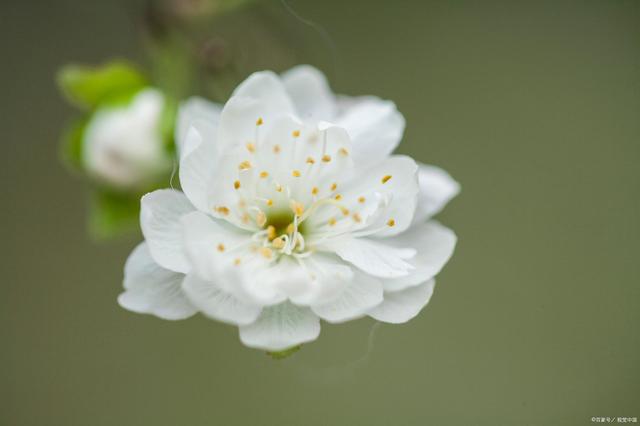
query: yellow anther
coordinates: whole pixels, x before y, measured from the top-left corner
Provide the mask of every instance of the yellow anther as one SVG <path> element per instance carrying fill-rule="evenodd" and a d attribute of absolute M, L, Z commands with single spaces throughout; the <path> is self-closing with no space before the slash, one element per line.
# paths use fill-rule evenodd
<path fill-rule="evenodd" d="M 350 212 L 348 211 L 350 210 L 345 207 L 341 207 L 341 212 L 342 212 L 344 216 L 348 216 Z"/>
<path fill-rule="evenodd" d="M 349 151 L 348 150 L 344 148 L 340 148 L 339 151 L 339 153 L 343 156 L 347 156 L 349 155 Z"/>
<path fill-rule="evenodd" d="M 260 172 L 259 177 L 263 179 L 268 177 L 269 175 L 269 173 L 265 171 L 261 171 L 263 172 Z"/>
<path fill-rule="evenodd" d="M 313 187 L 311 191 L 312 196 L 313 195 L 317 195 L 319 191 L 320 190 L 316 187 Z"/>
<path fill-rule="evenodd" d="M 220 206 L 215 208 L 215 211 L 225 216 L 229 215 L 230 211 L 229 208 L 228 208 L 224 206 Z"/>
<path fill-rule="evenodd" d="M 234 261 L 234 265 L 238 266 L 239 265 L 241 264 L 241 259 L 239 258 L 235 258 Z"/>
<path fill-rule="evenodd" d="M 338 201 L 342 199 L 342 195 L 340 194 L 336 194 L 334 198 L 336 199 L 334 200 L 338 200 Z"/>
<path fill-rule="evenodd" d="M 337 188 L 337 183 L 333 183 L 332 185 L 331 183 L 330 189 L 331 191 L 335 191 Z"/>
<path fill-rule="evenodd" d="M 266 223 L 267 222 L 267 218 L 265 214 L 261 211 L 257 213 L 256 218 L 256 223 L 259 227 L 263 227 Z"/>
<path fill-rule="evenodd" d="M 393 227 L 395 225 L 395 221 L 394 219 L 390 219 L 387 221 L 387 225 L 390 227 Z"/>
<path fill-rule="evenodd" d="M 361 216 L 357 213 L 353 213 L 352 217 L 355 222 L 360 223 L 361 221 Z"/>
<path fill-rule="evenodd" d="M 301 176 L 301 172 L 298 170 L 293 170 L 292 173 L 293 177 L 299 177 Z"/>
<path fill-rule="evenodd" d="M 391 175 L 388 175 L 384 176 L 381 180 L 382 184 L 384 184 L 389 181 L 392 177 Z"/>
<path fill-rule="evenodd" d="M 277 192 L 282 192 L 283 188 L 281 185 L 277 184 L 275 189 L 276 189 Z"/>
<path fill-rule="evenodd" d="M 360 203 L 364 203 L 366 200 L 366 198 L 362 196 L 361 195 L 358 199 L 359 204 Z"/>
<path fill-rule="evenodd" d="M 267 199 L 266 202 L 267 206 L 271 207 L 273 204 L 273 200 L 269 199 Z"/>
<path fill-rule="evenodd" d="M 331 226 L 334 226 L 336 223 L 337 222 L 335 218 L 331 218 L 328 220 L 328 224 Z"/>
<path fill-rule="evenodd" d="M 281 147 L 277 144 L 273 146 L 273 153 L 277 154 L 281 151 Z"/>
<path fill-rule="evenodd" d="M 277 249 L 280 249 L 284 247 L 285 243 L 284 239 L 280 237 L 276 238 L 272 241 L 272 246 Z"/>
<path fill-rule="evenodd" d="M 267 228 L 267 236 L 270 241 L 274 239 L 276 236 L 276 230 L 274 226 L 270 225 Z"/>
<path fill-rule="evenodd" d="M 241 162 L 238 167 L 241 170 L 246 170 L 252 167 L 252 166 L 251 162 L 244 160 L 246 161 Z"/>
<path fill-rule="evenodd" d="M 246 148 L 250 153 L 254 153 L 255 151 L 255 145 L 252 143 L 250 142 L 246 144 Z"/>
<path fill-rule="evenodd" d="M 262 118 L 263 117 L 259 117 L 256 121 L 256 125 L 259 126 L 263 124 L 264 122 Z"/>
<path fill-rule="evenodd" d="M 292 136 L 295 138 L 299 137 L 300 135 L 300 130 L 296 130 L 292 132 Z"/>
<path fill-rule="evenodd" d="M 325 162 L 330 162 L 331 160 L 331 156 L 326 154 L 322 156 L 322 161 Z"/>
<path fill-rule="evenodd" d="M 291 223 L 287 226 L 286 231 L 287 234 L 292 234 L 294 232 L 295 228 L 293 223 Z"/>
<path fill-rule="evenodd" d="M 290 204 L 290 206 L 293 212 L 298 216 L 302 216 L 304 212 L 304 208 L 305 209 L 303 204 L 294 200 L 292 200 Z"/>
<path fill-rule="evenodd" d="M 217 245 L 217 250 L 220 252 L 224 252 L 225 248 L 224 244 L 221 243 Z"/>
<path fill-rule="evenodd" d="M 315 163 L 315 159 L 314 161 L 313 157 L 307 157 L 306 162 L 306 163 L 310 164 L 314 164 Z"/>
<path fill-rule="evenodd" d="M 241 219 L 244 224 L 248 224 L 250 221 L 250 217 L 248 213 L 244 213 L 244 214 Z"/>
<path fill-rule="evenodd" d="M 261 247 L 260 250 L 260 254 L 267 259 L 271 259 L 273 255 L 273 253 L 271 249 L 267 247 Z"/>
<path fill-rule="evenodd" d="M 241 186 L 241 184 L 239 180 L 236 180 L 234 183 L 234 187 L 236 190 L 240 188 Z"/>

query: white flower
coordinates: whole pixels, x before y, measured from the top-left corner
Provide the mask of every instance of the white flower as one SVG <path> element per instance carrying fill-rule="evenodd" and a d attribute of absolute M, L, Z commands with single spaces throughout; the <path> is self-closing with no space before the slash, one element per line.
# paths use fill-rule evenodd
<path fill-rule="evenodd" d="M 83 142 L 83 162 L 88 172 L 102 182 L 119 189 L 143 188 L 171 167 L 171 158 L 167 151 L 162 138 L 160 122 L 165 101 L 163 95 L 155 89 L 147 89 L 140 92 L 126 106 L 105 106 L 97 110 L 86 127 Z"/>
<path fill-rule="evenodd" d="M 198 313 L 239 326 L 241 342 L 250 347 L 279 351 L 318 338 L 321 319 L 335 324 L 368 315 L 383 322 L 402 323 L 414 317 L 427 303 L 434 289 L 434 278 L 450 257 L 457 241 L 454 233 L 436 222 L 427 220 L 458 192 L 459 186 L 446 172 L 431 166 L 418 165 L 410 157 L 389 155 L 401 140 L 405 121 L 393 103 L 375 98 L 336 99 L 319 70 L 301 65 L 280 77 L 270 72 L 255 73 L 239 86 L 223 108 L 195 98 L 181 108 L 177 132 L 181 159 L 179 176 L 184 193 L 174 190 L 159 190 L 142 197 L 141 225 L 146 240 L 132 252 L 125 269 L 125 290 L 118 303 L 130 310 L 176 320 Z"/>

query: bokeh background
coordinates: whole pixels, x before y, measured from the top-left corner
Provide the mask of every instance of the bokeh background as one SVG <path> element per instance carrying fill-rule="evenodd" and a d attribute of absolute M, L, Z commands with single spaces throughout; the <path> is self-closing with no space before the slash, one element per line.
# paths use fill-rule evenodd
<path fill-rule="evenodd" d="M 125 312 L 115 302 L 121 287 L 123 263 L 139 236 L 98 244 L 89 239 L 84 225 L 87 212 L 86 184 L 59 164 L 58 137 L 64 123 L 74 114 L 55 88 L 54 73 L 69 61 L 98 63 L 115 56 L 144 61 L 137 28 L 137 3 L 66 0 L 51 2 L 4 0 L 0 4 L 0 45 L 1 199 L 0 425 L 575 425 L 590 424 L 593 416 L 640 416 L 640 263 L 638 247 L 640 240 L 640 3 L 636 1 L 367 1 L 309 0 L 267 1 L 230 19 L 237 36 L 257 23 L 273 30 L 287 55 L 278 65 L 247 31 L 246 55 L 256 59 L 254 68 L 286 68 L 290 61 L 310 62 L 326 71 L 337 93 L 372 94 L 395 100 L 407 120 L 406 138 L 399 151 L 449 170 L 462 184 L 462 192 L 438 218 L 460 236 L 456 254 L 439 277 L 435 295 L 421 315 L 404 326 L 377 325 L 369 318 L 339 326 L 324 325 L 320 339 L 280 362 L 240 345 L 235 328 L 199 317 L 178 323 Z"/>

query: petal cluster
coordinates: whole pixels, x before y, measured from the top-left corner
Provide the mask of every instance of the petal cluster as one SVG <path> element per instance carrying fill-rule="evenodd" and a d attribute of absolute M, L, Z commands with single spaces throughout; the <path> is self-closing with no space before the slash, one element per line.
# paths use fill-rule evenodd
<path fill-rule="evenodd" d="M 141 225 L 145 240 L 133 251 L 125 267 L 125 292 L 118 297 L 122 307 L 168 319 L 184 319 L 199 311 L 208 317 L 239 326 L 241 342 L 251 347 L 277 352 L 318 338 L 321 319 L 336 324 L 367 315 L 384 322 L 401 323 L 415 317 L 428 302 L 434 287 L 434 278 L 453 253 L 456 238 L 453 232 L 431 219 L 459 190 L 459 186 L 444 170 L 416 163 L 411 157 L 391 155 L 403 136 L 405 121 L 393 103 L 373 97 L 350 98 L 333 95 L 323 74 L 311 66 L 299 66 L 279 76 L 270 72 L 257 72 L 240 84 L 224 107 L 196 98 L 182 104 L 176 132 L 180 161 L 181 190 L 158 190 L 142 198 Z"/>

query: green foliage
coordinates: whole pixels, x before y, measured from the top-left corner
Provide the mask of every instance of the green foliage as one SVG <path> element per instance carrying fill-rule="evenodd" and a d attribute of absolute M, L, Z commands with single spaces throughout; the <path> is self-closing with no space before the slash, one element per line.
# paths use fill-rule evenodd
<path fill-rule="evenodd" d="M 148 84 L 147 78 L 133 66 L 123 61 L 113 61 L 102 66 L 94 67 L 78 65 L 66 65 L 58 72 L 57 81 L 60 88 L 69 101 L 82 108 L 89 109 L 94 109 L 100 104 L 120 101 L 134 94 Z"/>
<path fill-rule="evenodd" d="M 69 124 L 63 132 L 60 150 L 62 160 L 65 165 L 74 170 L 82 170 L 82 148 L 84 131 L 88 121 L 84 118 L 75 120 Z"/>
<path fill-rule="evenodd" d="M 90 207 L 89 230 L 91 236 L 97 240 L 102 240 L 126 234 L 138 229 L 140 196 L 139 194 L 131 194 L 119 193 L 101 189 L 95 189 Z"/>
<path fill-rule="evenodd" d="M 269 356 L 276 360 L 281 360 L 287 358 L 292 355 L 298 351 L 302 348 L 302 345 L 297 345 L 281 351 L 274 351 L 276 352 L 270 351 L 266 352 Z"/>

